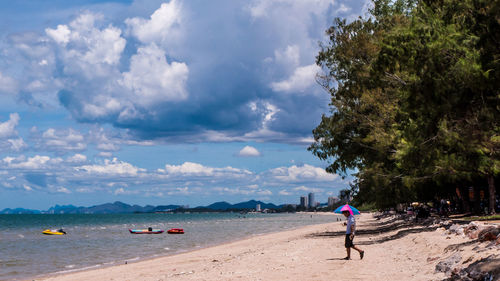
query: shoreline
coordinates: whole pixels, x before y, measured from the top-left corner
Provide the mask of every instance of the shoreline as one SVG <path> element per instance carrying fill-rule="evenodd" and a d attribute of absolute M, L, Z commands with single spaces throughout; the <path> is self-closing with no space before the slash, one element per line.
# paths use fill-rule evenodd
<path fill-rule="evenodd" d="M 500 261 L 498 256 L 500 245 L 486 242 L 481 243 L 455 231 L 459 227 L 448 222 L 432 222 L 428 224 L 416 224 L 393 217 L 377 219 L 370 214 L 356 216 L 359 233 L 354 242 L 366 252 L 364 259 L 360 260 L 357 252 L 352 250 L 352 260 L 342 260 L 345 255 L 344 240 L 345 226 L 338 222 L 305 226 L 294 229 L 252 236 L 234 241 L 176 254 L 148 259 L 126 264 L 121 264 L 75 272 L 45 276 L 39 276 L 31 280 L 57 281 L 76 280 L 256 280 L 294 280 L 298 279 L 313 280 L 350 280 L 444 280 L 454 274 L 466 274 L 466 269 L 479 263 L 490 264 Z"/>
<path fill-rule="evenodd" d="M 312 226 L 328 225 L 332 223 L 320 223 L 317 224 L 297 226 L 282 230 L 278 230 L 270 232 L 251 234 L 246 236 L 234 238 L 230 240 L 221 242 L 213 242 L 203 246 L 197 246 L 193 248 L 179 251 L 161 254 L 149 257 L 135 257 L 131 259 L 118 259 L 112 262 L 108 262 L 104 263 L 86 266 L 82 268 L 70 268 L 64 270 L 27 277 L 14 280 L 26 280 L 24 281 L 33 280 L 59 280 L 58 278 L 89 271 L 99 270 L 103 270 L 114 267 L 125 265 L 130 265 L 145 262 L 150 262 L 156 260 L 190 253 L 223 246 L 234 243 L 236 243 L 259 237 L 293 231 L 307 228 Z M 311 215 L 331 216 L 334 220 L 338 216 L 342 221 L 341 215 L 329 212 L 328 213 L 322 212 L 311 213 Z M 307 212 L 298 212 L 298 214 L 310 214 Z M 72 280 L 71 278 L 66 280 Z"/>

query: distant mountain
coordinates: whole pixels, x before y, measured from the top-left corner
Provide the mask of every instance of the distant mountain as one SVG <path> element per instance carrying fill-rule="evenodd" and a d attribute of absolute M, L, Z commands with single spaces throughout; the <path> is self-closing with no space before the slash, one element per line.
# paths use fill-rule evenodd
<path fill-rule="evenodd" d="M 61 205 L 56 205 L 50 208 L 46 211 L 43 213 L 54 214 L 74 214 L 81 213 L 81 210 L 85 208 L 83 207 L 78 207 L 71 205 L 67 205 L 59 206 Z"/>
<path fill-rule="evenodd" d="M 279 207 L 271 203 L 266 203 L 259 201 L 254 200 L 250 200 L 250 201 L 243 202 L 232 205 L 232 208 L 235 209 L 255 209 L 257 204 L 259 204 L 261 205 L 261 209 L 275 209 L 279 208 Z"/>
<path fill-rule="evenodd" d="M 201 208 L 205 208 L 215 210 L 224 210 L 231 209 L 233 205 L 229 203 L 222 201 L 224 202 L 217 202 L 205 207 L 201 207 Z"/>
<path fill-rule="evenodd" d="M 153 212 L 165 212 L 172 211 L 181 207 L 183 206 L 177 205 L 162 205 L 154 207 Z"/>
<path fill-rule="evenodd" d="M 148 205 L 143 207 L 138 205 L 131 205 L 118 201 L 117 201 L 113 203 L 109 203 L 87 207 L 76 207 L 72 205 L 62 206 L 57 205 L 51 208 L 43 213 L 56 214 L 106 214 L 129 213 L 146 213 L 164 211 L 173 210 L 181 207 L 177 205 L 156 206 Z"/>
<path fill-rule="evenodd" d="M 40 214 L 41 212 L 37 210 L 26 209 L 22 208 L 17 208 L 13 209 L 7 208 L 1 211 L 0 210 L 0 214 Z"/>
<path fill-rule="evenodd" d="M 87 208 L 86 213 L 100 214 L 119 213 L 124 213 L 145 212 L 149 212 L 151 211 L 155 208 L 151 206 L 142 207 L 138 205 L 129 205 L 125 203 L 117 201 L 113 203 L 108 203 L 100 205 L 98 205 Z"/>
<path fill-rule="evenodd" d="M 239 209 L 243 210 L 256 209 L 256 205 L 259 204 L 261 205 L 261 209 L 277 209 L 280 207 L 276 205 L 271 203 L 265 203 L 261 201 L 251 200 L 250 201 L 242 202 L 236 204 L 232 204 L 222 201 L 224 202 L 217 202 L 207 206 L 203 207 L 196 207 L 199 208 L 204 208 L 214 210 L 218 210 L 222 211 L 234 209 Z"/>
<path fill-rule="evenodd" d="M 184 210 L 205 211 L 248 210 L 256 209 L 257 204 L 260 204 L 261 209 L 278 209 L 282 207 L 271 203 L 265 203 L 261 201 L 251 200 L 250 201 L 242 202 L 235 204 L 231 204 L 227 202 L 217 202 L 207 206 L 202 206 L 191 209 L 178 205 L 164 205 L 154 206 L 148 205 L 143 207 L 138 205 L 130 205 L 119 201 L 88 207 L 79 207 L 72 205 L 56 205 L 45 211 L 32 210 L 20 208 L 12 209 L 8 208 L 0 211 L 0 214 L 70 214 L 106 214 L 129 213 L 144 213 L 165 212 L 174 211 L 177 209 L 184 208 Z"/>

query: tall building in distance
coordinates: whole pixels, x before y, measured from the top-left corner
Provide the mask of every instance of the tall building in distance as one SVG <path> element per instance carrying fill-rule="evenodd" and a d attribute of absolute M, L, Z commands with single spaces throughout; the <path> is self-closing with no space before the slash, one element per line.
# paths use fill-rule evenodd
<path fill-rule="evenodd" d="M 313 194 L 312 192 L 308 194 L 308 206 L 309 208 L 316 207 L 316 201 L 315 203 L 314 192 Z"/>
<path fill-rule="evenodd" d="M 328 197 L 328 206 L 331 207 L 340 200 L 338 197 L 337 197 L 332 196 Z"/>
<path fill-rule="evenodd" d="M 301 196 L 300 199 L 300 206 L 304 208 L 307 208 L 308 206 L 308 198 L 305 196 Z"/>
<path fill-rule="evenodd" d="M 261 212 L 261 205 L 260 204 L 256 204 L 256 212 Z"/>

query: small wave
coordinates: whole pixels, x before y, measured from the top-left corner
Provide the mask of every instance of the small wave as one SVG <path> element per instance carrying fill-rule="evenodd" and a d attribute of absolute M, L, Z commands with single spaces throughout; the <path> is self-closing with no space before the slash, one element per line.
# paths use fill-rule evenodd
<path fill-rule="evenodd" d="M 140 257 L 137 257 L 129 259 L 126 261 L 136 261 L 140 259 Z"/>
<path fill-rule="evenodd" d="M 169 250 L 171 249 L 167 247 L 163 248 L 168 251 Z"/>
<path fill-rule="evenodd" d="M 75 267 L 75 265 L 74 264 L 70 264 L 72 265 L 68 265 L 64 267 L 70 269 Z"/>
<path fill-rule="evenodd" d="M 21 238 L 25 238 L 25 236 L 21 234 L 18 234 L 18 237 Z"/>
<path fill-rule="evenodd" d="M 61 271 L 57 271 L 56 274 L 62 274 L 74 272 L 78 271 L 82 271 L 96 268 L 100 267 L 102 265 L 92 265 L 94 266 L 90 266 L 81 268 L 65 270 Z"/>

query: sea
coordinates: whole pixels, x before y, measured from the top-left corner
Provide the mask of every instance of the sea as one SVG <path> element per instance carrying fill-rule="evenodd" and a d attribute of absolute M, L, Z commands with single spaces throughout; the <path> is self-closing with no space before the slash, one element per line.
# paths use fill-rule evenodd
<path fill-rule="evenodd" d="M 43 275 L 60 274 L 132 262 L 190 251 L 258 235 L 292 229 L 307 225 L 333 222 L 336 217 L 307 213 L 297 213 L 293 214 L 283 213 L 272 214 L 256 213 L 194 213 L 164 214 L 148 213 L 146 214 L 72 214 L 0 215 L 0 280 L 25 280 Z M 149 227 L 156 229 L 184 228 L 185 234 L 176 235 L 164 234 L 138 235 L 129 233 L 128 229 L 145 229 Z M 61 229 L 62 227 L 68 235 L 42 235 L 44 229 Z"/>

